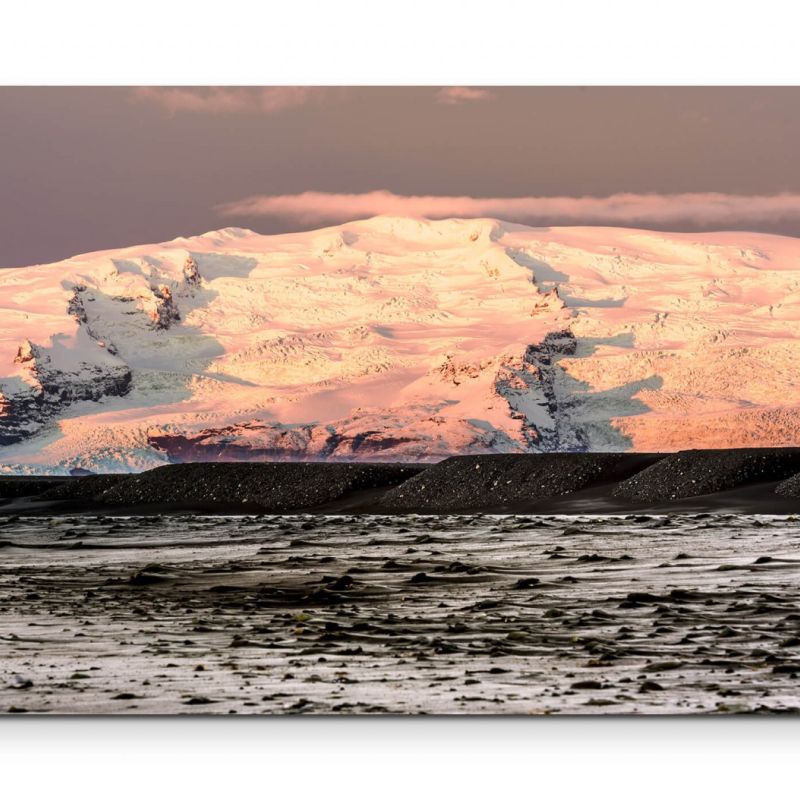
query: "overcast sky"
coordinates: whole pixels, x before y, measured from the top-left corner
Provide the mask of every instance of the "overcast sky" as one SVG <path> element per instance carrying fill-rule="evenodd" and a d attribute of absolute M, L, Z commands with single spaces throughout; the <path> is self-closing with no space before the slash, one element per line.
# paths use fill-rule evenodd
<path fill-rule="evenodd" d="M 492 216 L 539 224 L 614 224 L 674 230 L 750 229 L 800 235 L 800 88 L 300 88 L 265 89 L 0 88 L 0 266 L 16 266 L 53 261 L 87 251 L 169 239 L 233 225 L 268 233 L 303 229 L 378 213 L 404 213 L 438 216 Z"/>

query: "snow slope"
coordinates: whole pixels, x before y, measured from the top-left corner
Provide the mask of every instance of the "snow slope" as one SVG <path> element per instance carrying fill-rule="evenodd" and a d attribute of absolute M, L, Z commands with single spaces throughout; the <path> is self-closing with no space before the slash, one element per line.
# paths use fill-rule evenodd
<path fill-rule="evenodd" d="M 800 443 L 800 326 L 800 240 L 756 233 L 669 234 L 614 228 L 534 228 L 486 219 L 432 221 L 379 217 L 312 232 L 265 237 L 236 227 L 164 243 L 86 254 L 53 264 L 0 271 L 0 471 L 139 470 L 173 459 L 319 459 L 436 460 L 448 454 L 548 450 L 672 450 L 691 447 L 776 446 Z"/>

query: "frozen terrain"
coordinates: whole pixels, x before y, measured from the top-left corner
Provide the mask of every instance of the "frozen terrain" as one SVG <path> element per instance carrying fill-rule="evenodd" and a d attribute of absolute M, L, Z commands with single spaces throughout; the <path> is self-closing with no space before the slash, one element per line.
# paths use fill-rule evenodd
<path fill-rule="evenodd" d="M 800 440 L 800 325 L 800 240 L 756 233 L 670 234 L 611 228 L 534 228 L 486 219 L 437 221 L 379 217 L 308 233 L 268 236 L 233 228 L 163 243 L 81 255 L 53 264 L 0 271 L 0 470 L 12 473 L 67 472 L 76 467 L 101 472 L 142 470 L 172 460 L 256 459 L 430 461 L 455 453 L 573 450 L 603 451 L 794 445 Z"/>
<path fill-rule="evenodd" d="M 227 714 L 435 713 L 532 714 L 639 713 L 797 713 L 800 652 L 797 573 L 800 566 L 800 528 L 797 517 L 717 514 L 599 517 L 450 515 L 446 517 L 312 516 L 21 517 L 2 521 L 3 572 L 0 576 L 0 713 Z"/>

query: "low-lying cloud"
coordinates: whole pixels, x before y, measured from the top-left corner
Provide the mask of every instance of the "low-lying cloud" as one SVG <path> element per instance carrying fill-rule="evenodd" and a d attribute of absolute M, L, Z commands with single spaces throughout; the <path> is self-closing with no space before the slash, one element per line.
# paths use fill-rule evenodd
<path fill-rule="evenodd" d="M 246 87 L 143 86 L 132 89 L 132 97 L 135 101 L 156 105 L 171 114 L 181 113 L 214 114 L 243 113 L 257 113 L 272 114 L 327 99 L 342 99 L 352 91 L 346 87 L 304 86 L 280 86 Z M 436 102 L 446 105 L 457 105 L 490 99 L 494 96 L 488 89 L 457 86 L 449 86 L 440 88 L 434 95 Z"/>
<path fill-rule="evenodd" d="M 717 193 L 647 194 L 626 193 L 600 197 L 508 197 L 482 198 L 466 196 L 400 195 L 387 191 L 375 191 L 363 193 L 331 193 L 311 191 L 295 194 L 253 196 L 218 206 L 217 211 L 225 217 L 274 217 L 305 224 L 341 222 L 379 215 L 443 218 L 454 217 L 492 217 L 513 221 L 557 225 L 617 225 L 637 227 L 689 224 L 694 227 L 717 228 L 770 225 L 784 221 L 800 221 L 800 194 L 744 195 Z"/>
<path fill-rule="evenodd" d="M 492 94 L 488 90 L 476 88 L 456 86 L 444 87 L 437 92 L 436 98 L 439 103 L 450 105 L 455 105 L 470 102 L 486 100 L 491 98 Z"/>
<path fill-rule="evenodd" d="M 341 90 L 307 86 L 274 86 L 270 87 L 138 87 L 133 90 L 133 98 L 138 101 L 155 104 L 172 114 L 182 112 L 209 114 L 244 113 L 259 113 L 272 114 L 318 101 L 332 93 L 341 93 Z"/>

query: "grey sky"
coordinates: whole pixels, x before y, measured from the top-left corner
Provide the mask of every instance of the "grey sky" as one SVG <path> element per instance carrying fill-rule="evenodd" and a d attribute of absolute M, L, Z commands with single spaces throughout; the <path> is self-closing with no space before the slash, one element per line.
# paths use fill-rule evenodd
<path fill-rule="evenodd" d="M 0 265 L 12 266 L 53 261 L 86 251 L 168 239 L 235 224 L 268 233 L 309 227 L 294 216 L 224 216 L 218 208 L 253 195 L 290 195 L 307 191 L 357 194 L 383 190 L 399 195 L 496 197 L 603 196 L 624 192 L 664 194 L 702 192 L 748 195 L 800 192 L 800 88 L 494 88 L 443 95 L 436 87 L 355 88 L 261 93 L 257 90 L 139 91 L 129 88 L 5 88 L 0 88 Z M 749 220 L 745 211 L 728 226 L 800 235 L 799 217 Z M 664 226 L 689 230 L 700 227 L 695 219 Z"/>

